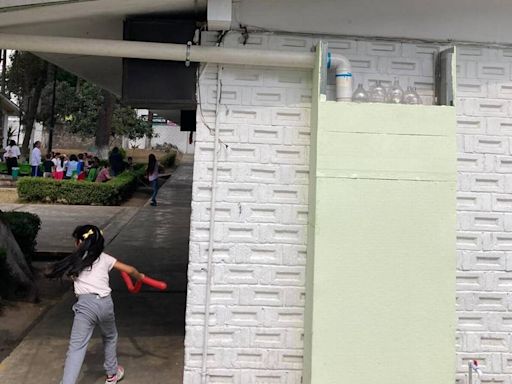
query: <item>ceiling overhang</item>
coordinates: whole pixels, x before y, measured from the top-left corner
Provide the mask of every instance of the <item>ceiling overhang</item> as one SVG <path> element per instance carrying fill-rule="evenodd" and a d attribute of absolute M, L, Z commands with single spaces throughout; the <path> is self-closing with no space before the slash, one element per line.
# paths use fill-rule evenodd
<path fill-rule="evenodd" d="M 428 0 L 385 0 L 378 2 L 371 0 L 238 0 L 233 2 L 233 25 L 237 28 L 241 25 L 251 29 L 310 34 L 408 39 L 442 42 L 470 42 L 488 44 L 503 44 L 512 45 L 512 24 L 509 20 L 512 13 L 512 3 L 501 0 Z M 0 0 L 0 31 L 4 32 L 73 37 L 123 39 L 123 21 L 128 17 L 136 15 L 196 13 L 205 13 L 208 0 Z M 45 59 L 65 69 L 120 95 L 122 80 L 122 58 L 79 56 L 56 54 L 40 54 Z"/>
<path fill-rule="evenodd" d="M 38 23 L 46 23 L 77 19 L 92 18 L 123 18 L 133 15 L 160 13 L 178 13 L 203 12 L 206 8 L 206 0 L 87 0 L 60 1 L 56 0 L 8 0 L 0 3 L 0 27 L 17 26 Z M 4 3 L 11 4 L 7 7 Z"/>
<path fill-rule="evenodd" d="M 170 14 L 176 15 L 183 14 L 205 13 L 207 0 L 74 0 L 70 1 L 54 0 L 0 0 L 0 31 L 40 35 L 93 38 L 123 40 L 123 21 L 128 17 L 137 15 Z M 38 54 L 43 58 L 70 72 L 99 85 L 117 95 L 121 95 L 122 79 L 122 58 L 116 58 L 55 54 Z"/>

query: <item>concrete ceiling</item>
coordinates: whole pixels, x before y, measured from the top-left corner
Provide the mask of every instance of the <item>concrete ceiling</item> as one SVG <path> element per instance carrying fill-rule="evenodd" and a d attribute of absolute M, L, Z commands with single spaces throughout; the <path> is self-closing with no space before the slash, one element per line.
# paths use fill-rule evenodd
<path fill-rule="evenodd" d="M 380 0 L 233 0 L 234 17 L 233 26 L 238 28 L 239 24 L 276 31 L 357 36 L 419 39 L 437 41 L 465 41 L 512 44 L 512 24 L 509 20 L 512 13 L 512 0 Z M 128 16 L 138 15 L 201 12 L 206 10 L 208 0 L 0 0 L 0 31 L 44 35 L 122 39 L 123 21 Z M 41 56 L 63 68 L 120 95 L 122 79 L 122 60 L 114 58 L 45 54 Z"/>
<path fill-rule="evenodd" d="M 204 12 L 206 8 L 206 0 L 84 0 L 80 1 L 38 0 L 0 0 L 0 31 L 7 32 L 56 36 L 116 39 L 123 39 L 123 22 L 126 17 L 136 15 L 163 14 L 171 13 L 175 15 L 182 13 Z M 118 95 L 121 95 L 122 77 L 122 58 L 112 58 L 53 54 L 40 54 L 40 56 L 64 69 L 101 86 Z"/>
<path fill-rule="evenodd" d="M 206 0 L 59 0 L 12 0 L 0 1 L 0 27 L 15 26 L 25 24 L 44 23 L 81 18 L 124 17 L 132 15 L 158 13 L 172 13 L 202 11 L 206 8 Z"/>
<path fill-rule="evenodd" d="M 249 26 L 254 26 L 274 31 L 284 31 L 308 33 L 359 36 L 419 39 L 439 41 L 459 41 L 512 44 L 512 24 L 510 20 L 512 13 L 512 1 L 504 0 L 333 0 L 239 0 L 235 14 L 236 22 Z"/>

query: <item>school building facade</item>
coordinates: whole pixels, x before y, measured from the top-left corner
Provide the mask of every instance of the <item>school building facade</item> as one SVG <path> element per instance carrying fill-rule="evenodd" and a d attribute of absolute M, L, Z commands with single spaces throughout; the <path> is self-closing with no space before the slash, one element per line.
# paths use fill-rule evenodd
<path fill-rule="evenodd" d="M 136 15 L 203 12 L 212 28 L 198 31 L 191 48 L 183 45 L 184 61 L 193 57 L 194 47 L 228 48 L 254 60 L 254 65 L 202 59 L 194 86 L 196 98 L 194 174 L 187 297 L 184 384 L 213 383 L 323 384 L 350 381 L 466 383 L 468 362 L 477 358 L 484 373 L 482 380 L 509 384 L 512 369 L 511 328 L 512 231 L 512 50 L 508 19 L 512 8 L 497 1 L 484 5 L 393 0 L 378 5 L 368 0 L 356 1 L 147 1 L 96 0 L 67 2 L 8 1 L 0 15 L 0 33 L 50 36 L 122 40 L 123 19 Z M 379 82 L 388 87 L 397 78 L 402 88 L 415 87 L 423 105 L 402 105 L 336 102 L 336 74 L 325 68 L 327 51 L 350 59 L 354 90 L 360 82 L 366 90 Z M 77 60 L 62 55 L 62 47 L 40 53 L 43 57 L 120 94 L 122 66 L 120 59 L 99 50 Z M 438 102 L 440 53 L 454 48 L 453 69 L 445 86 L 454 81 L 452 105 Z M 312 65 L 283 67 L 258 64 L 260 52 L 310 55 Z M 26 49 L 25 40 L 1 40 L 5 48 Z"/>

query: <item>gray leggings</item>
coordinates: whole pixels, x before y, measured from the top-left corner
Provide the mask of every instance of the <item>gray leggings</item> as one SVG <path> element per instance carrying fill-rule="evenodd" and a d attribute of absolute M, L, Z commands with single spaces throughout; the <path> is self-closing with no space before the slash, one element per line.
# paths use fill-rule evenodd
<path fill-rule="evenodd" d="M 64 370 L 62 384 L 75 384 L 78 378 L 85 356 L 88 344 L 96 325 L 99 325 L 101 331 L 103 342 L 105 359 L 104 362 L 104 369 L 108 375 L 114 375 L 117 371 L 117 356 L 116 351 L 118 334 L 116 328 L 113 302 L 110 295 L 106 297 L 101 297 L 95 294 L 88 294 L 84 295 L 79 295 L 78 299 L 73 308 L 75 314 Z"/>

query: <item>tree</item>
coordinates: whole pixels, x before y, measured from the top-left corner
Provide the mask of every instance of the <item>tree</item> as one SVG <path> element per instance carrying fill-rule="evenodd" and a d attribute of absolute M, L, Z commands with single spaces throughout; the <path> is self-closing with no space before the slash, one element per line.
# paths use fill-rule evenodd
<path fill-rule="evenodd" d="M 28 156 L 30 139 L 35 121 L 42 122 L 45 127 L 49 127 L 52 117 L 53 80 L 56 75 L 56 93 L 54 115 L 55 121 L 65 124 L 71 132 L 86 138 L 94 137 L 99 156 L 105 159 L 108 155 L 108 149 L 111 137 L 124 136 L 134 139 L 153 136 L 152 125 L 137 117 L 136 113 L 132 108 L 122 105 L 119 99 L 110 93 L 89 82 L 80 80 L 75 76 L 61 69 L 55 72 L 55 67 L 34 55 L 26 52 L 15 51 L 11 56 L 11 64 L 7 72 L 7 87 L 10 93 L 14 94 L 25 111 L 21 122 L 25 125 L 25 136 L 23 142 L 22 151 L 24 155 Z"/>
<path fill-rule="evenodd" d="M 152 138 L 154 134 L 151 123 L 139 117 L 134 109 L 123 105 L 118 102 L 114 112 L 112 127 L 115 136 L 123 136 L 133 140 L 139 139 L 145 137 Z"/>
<path fill-rule="evenodd" d="M 38 290 L 34 280 L 33 274 L 20 248 L 7 224 L 0 219 L 0 248 L 5 250 L 7 258 L 6 257 L 7 266 L 14 284 L 12 288 L 15 292 L 23 291 L 26 298 L 32 301 L 36 301 L 38 298 Z"/>
<path fill-rule="evenodd" d="M 76 91 L 75 86 L 77 79 L 76 77 L 68 72 L 59 69 L 52 65 L 51 66 L 52 70 L 48 72 L 53 72 L 48 76 L 49 81 L 43 89 L 42 91 L 40 103 L 37 115 L 37 120 L 42 123 L 44 127 L 49 127 L 51 123 L 52 113 L 53 85 L 53 76 L 56 76 L 56 86 L 55 111 L 55 121 L 64 122 L 70 112 L 70 108 L 73 104 L 76 97 Z"/>
<path fill-rule="evenodd" d="M 102 97 L 102 101 L 99 106 L 100 112 L 98 118 L 98 122 L 95 139 L 95 144 L 97 148 L 98 155 L 100 158 L 107 159 L 108 157 L 109 141 L 111 135 L 113 135 L 112 126 L 112 121 L 114 113 L 114 96 L 104 89 L 101 92 Z"/>
<path fill-rule="evenodd" d="M 69 127 L 70 131 L 83 137 L 94 137 L 99 156 L 105 159 L 108 155 L 108 149 L 111 137 L 126 136 L 132 140 L 146 136 L 153 137 L 152 125 L 138 117 L 135 110 L 122 104 L 117 97 L 89 82 L 81 82 L 80 86 L 76 91 L 74 96 L 70 95 L 65 85 L 60 87 L 66 100 L 65 105 L 58 106 L 59 114 Z"/>
<path fill-rule="evenodd" d="M 6 83 L 8 92 L 14 94 L 18 100 L 18 104 L 23 107 L 24 111 L 21 122 L 25 127 L 25 133 L 22 148 L 23 155 L 28 156 L 30 140 L 34 125 L 37 118 L 37 112 L 43 90 L 47 83 L 48 73 L 48 63 L 36 56 L 28 52 L 16 51 L 11 55 L 11 64 L 7 71 L 6 77 L 7 83 Z"/>

